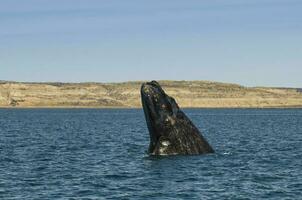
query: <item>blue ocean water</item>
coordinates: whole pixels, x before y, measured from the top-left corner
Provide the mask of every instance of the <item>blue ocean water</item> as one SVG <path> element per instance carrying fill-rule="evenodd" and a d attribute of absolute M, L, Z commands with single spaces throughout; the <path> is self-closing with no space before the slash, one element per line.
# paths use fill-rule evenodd
<path fill-rule="evenodd" d="M 188 109 L 184 112 L 190 117 L 216 151 L 215 154 L 196 156 L 151 157 L 146 154 L 149 142 L 149 137 L 142 110 L 112 109 L 0 109 L 0 199 L 158 199 L 290 199 L 302 199 L 302 109 Z"/>

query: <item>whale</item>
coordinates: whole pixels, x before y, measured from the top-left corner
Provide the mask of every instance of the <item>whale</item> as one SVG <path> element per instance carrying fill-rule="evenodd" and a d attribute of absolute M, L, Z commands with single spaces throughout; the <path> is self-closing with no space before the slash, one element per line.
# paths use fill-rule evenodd
<path fill-rule="evenodd" d="M 147 125 L 149 131 L 150 141 L 148 151 L 149 155 L 197 155 L 201 154 L 214 153 L 213 149 L 194 124 L 179 107 L 174 98 L 166 94 L 158 82 L 154 81 L 143 83 L 141 87 L 141 97 L 142 105 Z"/>

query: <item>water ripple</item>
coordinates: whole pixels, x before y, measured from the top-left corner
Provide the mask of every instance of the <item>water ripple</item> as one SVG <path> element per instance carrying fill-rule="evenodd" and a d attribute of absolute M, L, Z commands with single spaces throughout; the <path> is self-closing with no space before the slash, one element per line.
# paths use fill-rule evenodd
<path fill-rule="evenodd" d="M 299 199 L 302 195 L 302 109 L 191 109 L 185 110 L 216 150 L 216 154 L 197 156 L 179 156 L 163 157 L 149 156 L 145 153 L 148 147 L 149 138 L 142 110 L 71 109 L 0 109 L 0 199 Z"/>

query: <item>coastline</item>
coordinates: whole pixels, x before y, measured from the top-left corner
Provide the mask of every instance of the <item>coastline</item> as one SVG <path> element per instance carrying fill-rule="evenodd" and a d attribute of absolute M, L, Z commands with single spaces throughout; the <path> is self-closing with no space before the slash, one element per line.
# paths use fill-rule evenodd
<path fill-rule="evenodd" d="M 8 106 L 0 106 L 0 109 L 106 109 L 110 110 L 119 109 L 130 109 L 128 110 L 135 109 L 142 109 L 142 107 L 102 107 L 90 106 L 92 107 L 86 106 L 20 106 L 16 107 Z M 302 109 L 302 106 L 300 105 L 296 106 L 278 106 L 254 107 L 180 107 L 183 109 Z"/>
<path fill-rule="evenodd" d="M 0 81 L 0 108 L 25 108 L 72 109 L 137 109 L 141 108 L 140 88 L 143 81 L 134 82 L 112 83 L 36 83 L 10 82 Z M 167 93 L 175 99 L 181 108 L 205 109 L 209 108 L 234 109 L 239 108 L 241 109 L 254 108 L 262 109 L 267 108 L 302 108 L 302 90 L 298 88 L 248 87 L 235 84 L 206 81 L 159 81 Z"/>

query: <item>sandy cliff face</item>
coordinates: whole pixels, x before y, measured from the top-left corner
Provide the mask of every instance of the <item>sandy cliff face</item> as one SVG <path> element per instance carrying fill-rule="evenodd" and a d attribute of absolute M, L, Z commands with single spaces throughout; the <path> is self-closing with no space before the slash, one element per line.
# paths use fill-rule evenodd
<path fill-rule="evenodd" d="M 5 107 L 140 107 L 140 90 L 141 82 L 111 83 L 113 84 L 91 83 L 81 83 L 77 84 L 73 83 L 16 83 L 0 82 L 0 106 Z M 182 107 L 274 107 L 302 107 L 302 92 L 296 89 L 260 88 L 248 88 L 238 85 L 204 81 L 161 81 L 160 83 L 169 95 L 173 96 Z"/>

